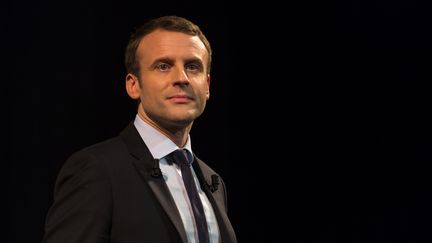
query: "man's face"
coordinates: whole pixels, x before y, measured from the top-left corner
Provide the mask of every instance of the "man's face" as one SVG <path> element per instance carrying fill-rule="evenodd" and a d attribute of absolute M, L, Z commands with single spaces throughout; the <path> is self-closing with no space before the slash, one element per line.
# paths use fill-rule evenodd
<path fill-rule="evenodd" d="M 156 30 L 143 38 L 140 43 L 137 50 L 137 56 L 139 61 L 140 71 L 139 83 L 141 104 L 144 112 L 142 115 L 165 128 L 182 126 L 186 126 L 192 123 L 195 119 L 201 115 L 209 98 L 209 86 L 210 78 L 208 73 L 206 72 L 207 68 L 208 53 L 203 43 L 198 37 L 176 32 L 160 30 Z"/>

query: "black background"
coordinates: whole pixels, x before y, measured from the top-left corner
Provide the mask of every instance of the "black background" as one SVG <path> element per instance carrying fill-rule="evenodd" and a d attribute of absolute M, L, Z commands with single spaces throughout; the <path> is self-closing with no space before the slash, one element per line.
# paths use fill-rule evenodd
<path fill-rule="evenodd" d="M 229 214 L 240 242 L 430 242 L 431 215 L 430 174 L 427 164 L 431 162 L 432 132 L 430 125 L 431 87 L 430 83 L 431 25 L 430 5 L 417 1 L 360 1 L 284 3 L 269 1 L 259 3 L 156 1 L 40 1 L 10 3 L 2 7 L 2 46 L 5 59 L 2 87 L 6 139 L 7 197 L 8 233 L 4 242 L 41 242 L 45 217 L 52 200 L 52 192 L 57 173 L 64 161 L 73 151 L 118 134 L 135 116 L 135 106 L 124 90 L 123 52 L 130 33 L 149 18 L 169 14 L 183 16 L 200 25 L 212 44 L 214 55 L 212 71 L 211 98 L 206 111 L 195 123 L 191 134 L 195 153 L 219 172 L 227 183 L 229 195 Z"/>

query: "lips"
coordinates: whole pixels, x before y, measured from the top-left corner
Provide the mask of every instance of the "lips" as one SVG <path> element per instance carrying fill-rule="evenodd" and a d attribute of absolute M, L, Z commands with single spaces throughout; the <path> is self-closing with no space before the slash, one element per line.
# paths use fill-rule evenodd
<path fill-rule="evenodd" d="M 169 100 L 174 102 L 175 103 L 187 103 L 193 100 L 194 99 L 190 96 L 186 94 L 174 94 L 176 95 L 172 95 L 167 98 Z"/>

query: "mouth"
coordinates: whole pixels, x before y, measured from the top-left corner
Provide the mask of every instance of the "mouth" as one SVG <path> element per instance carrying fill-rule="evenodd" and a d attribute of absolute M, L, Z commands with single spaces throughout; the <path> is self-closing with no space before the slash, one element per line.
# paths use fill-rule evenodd
<path fill-rule="evenodd" d="M 194 100 L 192 97 L 185 94 L 179 94 L 177 95 L 173 95 L 168 97 L 167 99 L 175 103 L 188 103 Z"/>

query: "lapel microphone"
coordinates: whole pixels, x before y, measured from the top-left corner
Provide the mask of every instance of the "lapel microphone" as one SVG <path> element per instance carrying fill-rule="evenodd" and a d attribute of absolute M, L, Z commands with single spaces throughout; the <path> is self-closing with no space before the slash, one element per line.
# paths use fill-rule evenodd
<path fill-rule="evenodd" d="M 219 178 L 216 174 L 212 174 L 214 175 L 211 175 L 211 184 L 207 184 L 206 182 L 206 186 L 212 193 L 215 192 L 218 188 L 219 182 Z"/>
<path fill-rule="evenodd" d="M 159 166 L 159 161 L 158 159 L 154 159 L 153 162 L 153 166 L 150 171 L 150 175 L 154 178 L 161 178 L 162 176 L 162 172 Z"/>

